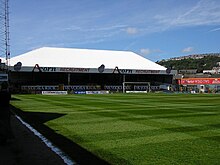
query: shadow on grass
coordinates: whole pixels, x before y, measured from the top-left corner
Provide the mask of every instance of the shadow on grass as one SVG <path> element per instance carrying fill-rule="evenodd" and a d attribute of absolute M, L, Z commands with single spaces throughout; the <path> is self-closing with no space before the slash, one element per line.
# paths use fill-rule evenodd
<path fill-rule="evenodd" d="M 97 157 L 97 156 L 83 148 L 77 144 L 70 140 L 60 134 L 56 133 L 56 132 L 45 125 L 43 124 L 46 122 L 63 116 L 67 114 L 50 113 L 32 112 L 25 112 L 11 105 L 11 108 L 12 112 L 13 112 L 19 116 L 42 134 L 48 139 L 62 150 L 78 164 L 100 164 L 104 165 L 109 163 Z"/>
<path fill-rule="evenodd" d="M 11 100 L 15 101 L 19 101 L 21 100 L 13 97 L 12 96 Z"/>

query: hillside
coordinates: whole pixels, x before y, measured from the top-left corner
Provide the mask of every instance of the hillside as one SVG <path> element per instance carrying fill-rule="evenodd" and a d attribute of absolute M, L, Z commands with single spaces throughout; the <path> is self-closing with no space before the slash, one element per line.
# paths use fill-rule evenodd
<path fill-rule="evenodd" d="M 174 58 L 168 60 L 164 60 L 156 62 L 157 63 L 168 68 L 171 68 L 177 70 L 193 69 L 197 69 L 199 71 L 206 70 L 210 70 L 214 67 L 215 67 L 219 66 L 220 58 L 220 56 L 216 55 L 209 54 L 211 55 L 202 56 L 204 55 L 191 56 L 193 55 L 187 56 L 183 56 L 186 58 L 181 57 L 177 58 L 174 59 Z"/>

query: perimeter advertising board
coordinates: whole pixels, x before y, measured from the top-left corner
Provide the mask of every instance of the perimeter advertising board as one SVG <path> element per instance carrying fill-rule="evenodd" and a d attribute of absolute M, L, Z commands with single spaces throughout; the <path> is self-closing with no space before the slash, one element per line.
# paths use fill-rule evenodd
<path fill-rule="evenodd" d="M 42 95 L 66 95 L 69 93 L 66 91 L 42 91 Z"/>
<path fill-rule="evenodd" d="M 0 82 L 4 81 L 8 81 L 8 74 L 0 74 Z"/>
<path fill-rule="evenodd" d="M 213 85 L 220 84 L 220 78 L 187 78 L 183 79 L 180 79 L 178 82 L 179 84 L 184 85 Z"/>

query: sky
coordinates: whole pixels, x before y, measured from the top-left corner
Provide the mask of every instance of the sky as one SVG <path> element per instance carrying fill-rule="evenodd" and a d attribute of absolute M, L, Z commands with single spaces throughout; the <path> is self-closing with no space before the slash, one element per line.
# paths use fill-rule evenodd
<path fill-rule="evenodd" d="M 10 43 L 11 57 L 16 56 L 41 47 L 54 47 L 73 48 L 113 50 L 132 51 L 150 60 L 155 61 L 193 54 L 212 53 L 216 53 L 220 52 L 220 0 L 9 0 L 10 22 Z"/>

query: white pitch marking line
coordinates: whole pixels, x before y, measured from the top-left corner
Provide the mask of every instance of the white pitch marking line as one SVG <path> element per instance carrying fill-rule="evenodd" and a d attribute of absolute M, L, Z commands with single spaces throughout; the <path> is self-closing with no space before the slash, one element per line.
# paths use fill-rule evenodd
<path fill-rule="evenodd" d="M 15 115 L 17 119 L 31 131 L 45 143 L 47 147 L 48 147 L 60 157 L 61 157 L 62 160 L 68 165 L 72 165 L 77 164 L 71 160 L 66 154 L 57 147 L 53 145 L 51 141 L 50 141 L 35 129 L 29 124 L 22 120 L 19 116 Z"/>

